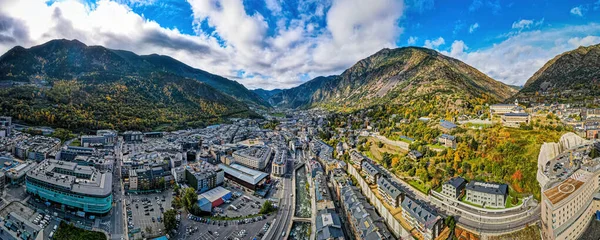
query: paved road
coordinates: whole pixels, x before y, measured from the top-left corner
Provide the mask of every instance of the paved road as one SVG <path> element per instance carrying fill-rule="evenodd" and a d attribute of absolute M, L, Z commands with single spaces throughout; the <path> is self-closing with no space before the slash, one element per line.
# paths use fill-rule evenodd
<path fill-rule="evenodd" d="M 270 231 L 262 238 L 267 240 L 276 239 L 287 239 L 284 237 L 288 234 L 287 231 L 288 227 L 291 223 L 293 202 L 291 194 L 295 191 L 292 184 L 291 174 L 293 174 L 294 164 L 293 159 L 292 161 L 288 161 L 287 166 L 288 174 L 282 178 L 283 187 L 282 194 L 279 205 L 280 208 L 275 218 L 274 224 L 272 225 Z"/>
<path fill-rule="evenodd" d="M 109 230 L 111 239 L 116 240 L 123 238 L 125 239 L 124 226 L 124 216 L 123 207 L 124 195 L 121 182 L 121 176 L 122 142 L 118 140 L 115 149 L 115 161 L 113 167 L 113 199 L 115 203 L 113 206 L 109 224 L 110 232 Z"/>

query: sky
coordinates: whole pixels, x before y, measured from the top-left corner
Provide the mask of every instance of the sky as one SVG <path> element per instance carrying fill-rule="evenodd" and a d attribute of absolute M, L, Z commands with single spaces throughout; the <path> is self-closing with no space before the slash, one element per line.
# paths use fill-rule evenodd
<path fill-rule="evenodd" d="M 431 48 L 463 61 L 499 81 L 513 85 L 521 85 L 549 60 L 559 54 L 576 48 L 600 43 L 600 0 L 451 0 L 190 0 L 0 0 L 0 54 L 15 46 L 32 47 L 56 38 L 77 39 L 88 45 L 101 45 L 109 48 L 128 50 L 140 54 L 156 53 L 171 56 L 191 66 L 238 81 L 250 89 L 260 88 L 269 89 L 294 87 L 316 77 L 341 73 L 361 59 L 365 58 L 384 48 L 415 46 Z"/>

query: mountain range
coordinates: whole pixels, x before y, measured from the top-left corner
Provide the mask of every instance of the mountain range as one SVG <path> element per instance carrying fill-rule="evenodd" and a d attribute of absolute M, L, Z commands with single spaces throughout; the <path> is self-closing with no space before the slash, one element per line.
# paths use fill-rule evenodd
<path fill-rule="evenodd" d="M 558 55 L 549 61 L 532 76 L 527 81 L 517 97 L 530 97 L 534 95 L 546 95 L 542 97 L 552 97 L 567 94 L 571 97 L 573 91 L 579 92 L 580 95 L 595 96 L 600 92 L 600 44 L 586 47 L 581 47 Z"/>
<path fill-rule="evenodd" d="M 339 75 L 324 77 L 318 77 L 294 88 L 284 90 L 272 96 L 267 100 L 275 106 L 291 108 L 320 106 L 330 108 L 339 108 L 350 109 L 367 107 L 371 105 L 393 103 L 399 104 L 406 103 L 413 99 L 428 95 L 442 95 L 465 99 L 482 98 L 490 102 L 501 102 L 518 92 L 514 88 L 493 79 L 474 68 L 456 59 L 449 57 L 430 49 L 415 47 L 405 47 L 394 49 L 384 49 L 360 61 Z"/>
<path fill-rule="evenodd" d="M 220 122 L 229 117 L 252 117 L 257 116 L 250 108 L 255 107 L 305 108 L 322 107 L 334 110 L 348 110 L 364 108 L 381 104 L 409 104 L 416 99 L 435 99 L 443 107 L 476 103 L 499 103 L 516 96 L 525 96 L 548 90 L 598 89 L 597 79 L 600 75 L 600 45 L 579 48 L 559 55 L 551 60 L 533 75 L 522 88 L 507 85 L 493 79 L 469 65 L 430 49 L 415 47 L 384 49 L 358 62 L 339 75 L 317 77 L 294 88 L 267 90 L 261 89 L 249 90 L 239 83 L 184 64 L 168 56 L 156 55 L 138 55 L 132 52 L 105 48 L 101 46 L 88 46 L 76 40 L 62 40 L 51 40 L 44 44 L 27 49 L 19 46 L 13 48 L 0 57 L 0 114 L 6 114 L 26 123 L 86 130 L 104 128 L 149 130 L 166 126 L 183 127 L 200 126 Z"/>
<path fill-rule="evenodd" d="M 11 115 L 27 123 L 79 129 L 91 129 L 104 128 L 148 130 L 162 125 L 191 126 L 199 126 L 221 121 L 225 117 L 244 116 L 256 116 L 247 105 L 258 105 L 267 106 L 266 101 L 236 82 L 188 66 L 167 56 L 152 55 L 142 56 L 126 51 L 109 49 L 99 46 L 88 46 L 76 40 L 63 40 L 51 40 L 44 44 L 27 49 L 19 46 L 13 48 L 0 57 L 0 97 L 1 113 Z"/>

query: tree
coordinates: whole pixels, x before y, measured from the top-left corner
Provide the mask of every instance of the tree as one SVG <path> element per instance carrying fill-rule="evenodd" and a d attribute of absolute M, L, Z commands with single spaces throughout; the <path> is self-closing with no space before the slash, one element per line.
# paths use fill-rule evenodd
<path fill-rule="evenodd" d="M 384 146 L 383 142 L 379 141 L 378 144 L 378 148 L 383 148 Z"/>
<path fill-rule="evenodd" d="M 183 204 L 185 208 L 189 210 L 195 205 L 196 205 L 197 199 L 197 195 L 195 189 L 191 188 L 187 188 L 184 190 L 183 199 Z"/>
<path fill-rule="evenodd" d="M 75 135 L 69 130 L 61 128 L 57 128 L 52 134 L 52 137 L 58 138 L 63 142 L 67 140 L 71 139 L 75 137 Z"/>
<path fill-rule="evenodd" d="M 391 166 L 392 162 L 392 158 L 391 154 L 390 154 L 386 152 L 384 152 L 382 158 L 383 165 L 387 168 L 389 168 Z"/>
<path fill-rule="evenodd" d="M 165 181 L 164 177 L 162 178 L 160 178 L 158 182 L 158 188 L 163 189 L 165 188 L 166 181 Z"/>
<path fill-rule="evenodd" d="M 267 214 L 276 211 L 276 209 L 273 205 L 271 201 L 268 200 L 264 202 L 259 212 L 259 214 Z"/>
<path fill-rule="evenodd" d="M 164 216 L 164 225 L 168 233 L 169 232 L 176 228 L 177 223 L 176 222 L 176 217 L 177 213 L 176 210 L 172 209 L 167 211 L 166 211 L 163 216 Z"/>

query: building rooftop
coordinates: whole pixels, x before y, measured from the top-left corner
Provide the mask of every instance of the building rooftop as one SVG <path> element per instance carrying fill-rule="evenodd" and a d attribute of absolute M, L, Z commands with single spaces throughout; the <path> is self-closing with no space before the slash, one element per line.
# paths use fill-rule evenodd
<path fill-rule="evenodd" d="M 502 195 L 506 196 L 508 192 L 508 185 L 505 184 L 489 183 L 477 181 L 472 181 L 467 184 L 466 189 L 469 190 L 479 192 L 487 193 L 489 194 Z"/>
<path fill-rule="evenodd" d="M 198 196 L 198 200 L 205 198 L 209 200 L 211 202 L 213 202 L 222 197 L 232 192 L 220 186 L 219 186 L 210 190 L 199 195 Z"/>
<path fill-rule="evenodd" d="M 589 180 L 590 174 L 582 170 L 578 170 L 577 172 L 561 183 L 543 192 L 546 197 L 552 204 L 556 204 L 563 200 L 567 198 L 573 193 L 577 191 L 585 182 Z"/>
<path fill-rule="evenodd" d="M 397 198 L 402 192 L 395 182 L 385 177 L 380 177 L 377 181 L 377 185 L 387 194 L 392 198 Z"/>
<path fill-rule="evenodd" d="M 454 177 L 447 181 L 446 184 L 448 184 L 458 189 L 460 186 L 464 186 L 467 183 L 465 179 L 461 177 Z"/>
<path fill-rule="evenodd" d="M 504 116 L 522 117 L 527 117 L 530 115 L 527 113 L 514 113 L 510 112 L 512 113 L 505 113 Z"/>
<path fill-rule="evenodd" d="M 361 166 L 362 166 L 362 169 L 368 174 L 372 176 L 376 176 L 375 175 L 380 173 L 379 169 L 372 163 L 368 161 L 364 161 Z"/>
<path fill-rule="evenodd" d="M 423 226 L 428 229 L 431 229 L 440 218 L 435 211 L 428 205 L 419 201 L 417 201 L 407 196 L 402 202 L 402 208 L 409 214 L 417 220 L 419 224 Z"/>
<path fill-rule="evenodd" d="M 440 126 L 447 129 L 452 129 L 457 127 L 458 126 L 453 123 L 448 121 L 441 120 L 443 121 L 440 121 Z"/>
<path fill-rule="evenodd" d="M 316 222 L 317 239 L 320 240 L 330 239 L 343 238 L 344 236 L 341 226 L 341 221 L 339 215 L 332 209 L 327 209 L 325 210 L 321 210 L 317 212 Z"/>
<path fill-rule="evenodd" d="M 268 176 L 268 174 L 263 172 L 248 168 L 244 166 L 237 164 L 226 165 L 224 164 L 219 164 L 218 166 L 222 169 L 223 169 L 225 173 L 251 184 L 254 185 L 258 184 L 261 181 Z"/>
<path fill-rule="evenodd" d="M 112 191 L 112 172 L 103 173 L 91 166 L 81 166 L 76 163 L 53 160 L 48 159 L 42 162 L 26 174 L 28 178 L 30 178 L 53 185 L 60 189 L 78 194 L 82 194 L 101 197 L 110 195 Z"/>
<path fill-rule="evenodd" d="M 441 133 L 440 138 L 445 139 L 452 140 L 452 141 L 456 139 L 455 136 L 447 134 L 442 134 Z"/>

